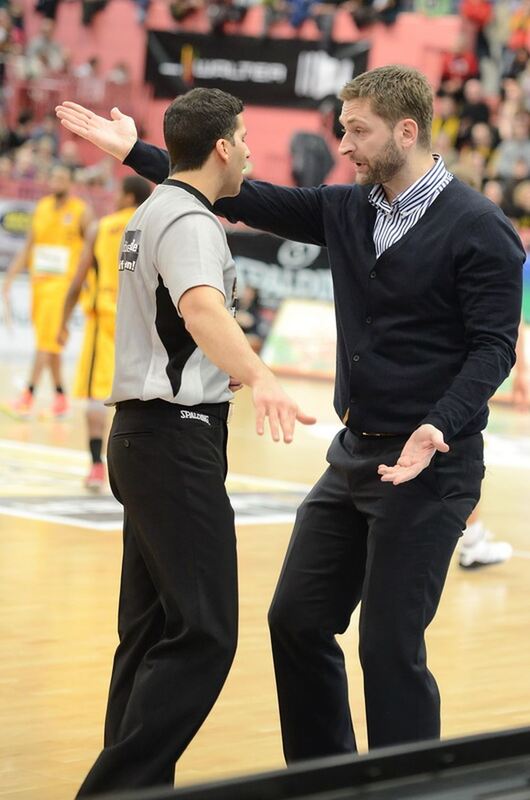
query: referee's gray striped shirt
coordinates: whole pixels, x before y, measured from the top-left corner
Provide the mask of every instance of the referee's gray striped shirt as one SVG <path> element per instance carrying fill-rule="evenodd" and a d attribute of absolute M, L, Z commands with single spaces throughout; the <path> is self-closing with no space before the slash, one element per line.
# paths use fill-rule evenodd
<path fill-rule="evenodd" d="M 400 194 L 391 203 L 387 200 L 382 184 L 375 184 L 368 196 L 369 201 L 377 210 L 376 220 L 373 233 L 373 238 L 377 257 L 395 243 L 418 222 L 443 189 L 449 184 L 454 177 L 446 168 L 442 157 L 434 153 L 435 163 L 428 172 Z"/>

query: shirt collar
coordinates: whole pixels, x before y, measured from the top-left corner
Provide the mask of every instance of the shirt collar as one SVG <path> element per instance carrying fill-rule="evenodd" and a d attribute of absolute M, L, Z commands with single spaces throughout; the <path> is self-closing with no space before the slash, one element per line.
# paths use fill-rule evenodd
<path fill-rule="evenodd" d="M 170 178 L 167 178 L 162 185 L 176 186 L 185 190 L 196 197 L 207 209 L 213 212 L 213 206 L 203 193 L 191 185 L 182 181 Z"/>
<path fill-rule="evenodd" d="M 375 184 L 369 193 L 368 200 L 377 210 L 387 214 L 391 213 L 395 208 L 401 216 L 407 216 L 424 204 L 428 197 L 438 193 L 445 185 L 450 174 L 447 170 L 442 157 L 437 154 L 433 154 L 435 163 L 423 176 L 389 202 L 381 184 Z"/>

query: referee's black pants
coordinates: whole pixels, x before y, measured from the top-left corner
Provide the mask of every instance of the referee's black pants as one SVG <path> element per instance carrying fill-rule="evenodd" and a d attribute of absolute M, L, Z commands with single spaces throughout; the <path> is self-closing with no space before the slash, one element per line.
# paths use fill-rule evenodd
<path fill-rule="evenodd" d="M 427 668 L 424 632 L 436 613 L 451 556 L 468 517 L 478 501 L 484 472 L 482 435 L 476 434 L 453 441 L 449 454 L 436 453 L 429 467 L 413 480 L 398 486 L 381 482 L 376 470 L 380 463 L 394 465 L 407 437 L 362 438 L 345 429 L 336 436 L 328 452 L 328 469 L 299 508 L 297 519 L 269 615 L 285 757 L 288 762 L 356 751 L 356 743 L 350 714 L 344 656 L 334 636 L 347 629 L 352 612 L 360 602 L 360 657 L 363 673 L 369 748 L 436 738 L 440 736 L 440 699 L 435 679 Z"/>
<path fill-rule="evenodd" d="M 228 404 L 190 409 L 203 415 L 203 419 L 181 415 L 180 408 L 158 401 L 131 401 L 118 405 L 109 438 L 108 461 L 112 490 L 125 509 L 123 559 L 118 618 L 119 644 L 115 656 L 106 715 L 104 747 L 80 789 L 79 797 L 120 789 L 173 784 L 175 763 L 208 714 L 224 683 L 235 653 L 237 634 L 237 568 L 233 512 L 225 489 L 227 416 Z"/>

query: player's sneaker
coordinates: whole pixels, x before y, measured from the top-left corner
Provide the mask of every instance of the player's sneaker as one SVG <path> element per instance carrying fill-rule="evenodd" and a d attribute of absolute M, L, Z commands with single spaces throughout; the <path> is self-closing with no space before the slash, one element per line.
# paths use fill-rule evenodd
<path fill-rule="evenodd" d="M 26 388 L 21 394 L 14 403 L 9 406 L 14 415 L 24 418 L 29 417 L 33 409 L 34 398 L 32 393 Z"/>
<path fill-rule="evenodd" d="M 513 551 L 512 545 L 506 542 L 492 540 L 490 532 L 481 525 L 481 537 L 472 544 L 466 545 L 464 541 L 459 550 L 459 566 L 465 569 L 472 569 L 502 563 L 510 559 L 512 555 Z"/>
<path fill-rule="evenodd" d="M 53 417 L 60 418 L 66 416 L 69 411 L 69 403 L 67 397 L 63 393 L 57 392 L 52 403 L 51 408 L 51 414 Z"/>
<path fill-rule="evenodd" d="M 90 471 L 85 481 L 85 487 L 93 491 L 100 491 L 104 488 L 106 481 L 105 467 L 102 462 L 92 464 Z"/>

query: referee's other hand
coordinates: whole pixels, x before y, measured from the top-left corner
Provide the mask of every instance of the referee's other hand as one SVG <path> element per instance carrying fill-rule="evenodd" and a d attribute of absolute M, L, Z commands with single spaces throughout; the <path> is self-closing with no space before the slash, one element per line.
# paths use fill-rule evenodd
<path fill-rule="evenodd" d="M 283 441 L 288 444 L 293 440 L 294 430 L 296 422 L 306 425 L 311 425 L 316 422 L 316 418 L 305 414 L 296 403 L 283 389 L 278 380 L 271 374 L 256 381 L 252 387 L 252 397 L 256 412 L 256 432 L 261 436 L 265 431 L 265 420 L 268 419 L 268 424 L 273 441 L 278 442 L 283 436 Z"/>

